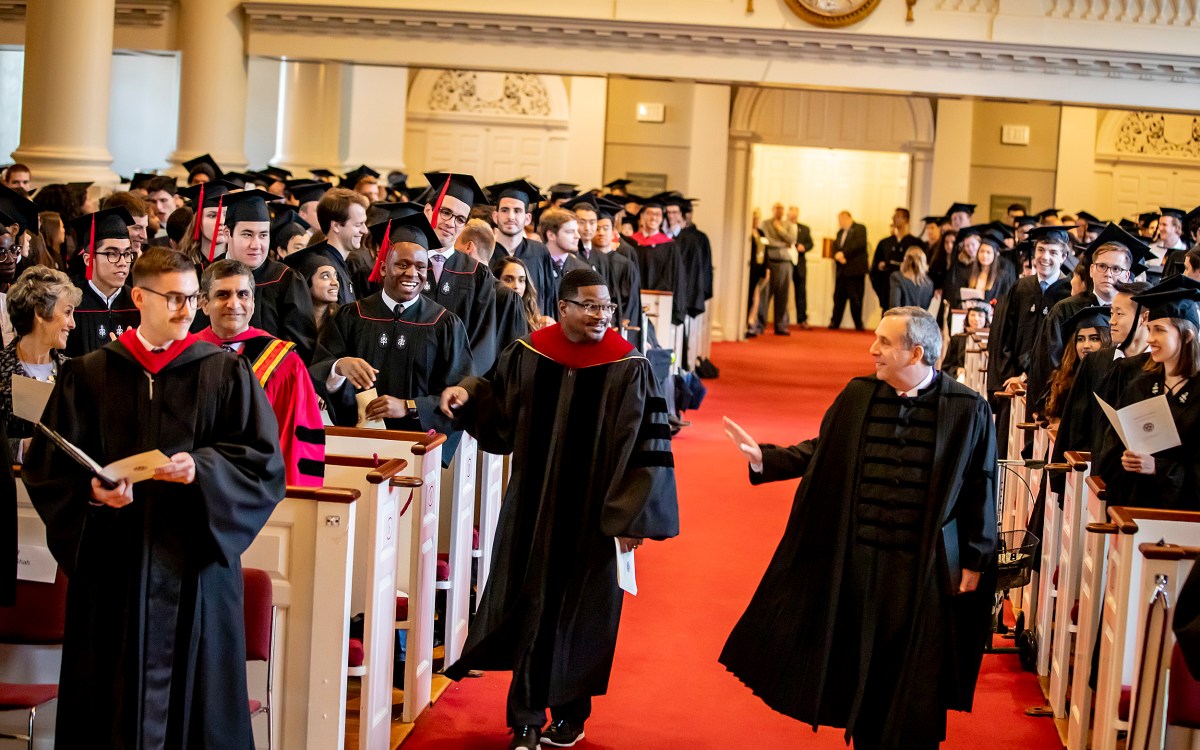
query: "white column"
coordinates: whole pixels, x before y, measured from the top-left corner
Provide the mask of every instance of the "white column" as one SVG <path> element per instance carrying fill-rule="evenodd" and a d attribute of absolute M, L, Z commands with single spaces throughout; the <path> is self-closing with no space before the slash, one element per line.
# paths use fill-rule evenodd
<path fill-rule="evenodd" d="M 176 150 L 167 159 L 177 165 L 200 154 L 210 153 L 224 171 L 246 168 L 244 144 L 247 89 L 247 65 L 245 53 L 244 23 L 240 0 L 180 0 L 178 16 L 178 36 L 181 53 L 179 133 Z"/>
<path fill-rule="evenodd" d="M 407 116 L 408 68 L 364 65 L 352 65 L 347 82 L 348 100 L 342 111 L 346 114 L 343 120 L 345 153 L 342 162 L 346 169 L 353 169 L 362 164 L 371 166 L 386 176 L 390 170 L 405 170 L 404 146 Z"/>
<path fill-rule="evenodd" d="M 721 239 L 709 236 L 714 239 L 715 269 L 714 288 L 715 311 L 711 338 L 716 341 L 735 341 L 743 339 L 747 324 L 747 313 L 750 216 L 749 195 L 752 164 L 750 147 L 756 138 L 754 133 L 742 131 L 730 131 L 727 147 L 727 197 L 723 248 L 718 252 L 715 246 Z"/>
<path fill-rule="evenodd" d="M 921 218 L 946 208 L 932 205 L 931 196 L 933 177 L 933 143 L 911 143 L 906 145 L 906 150 L 911 154 L 909 200 L 909 206 L 912 230 L 919 232 L 922 227 Z"/>
<path fill-rule="evenodd" d="M 105 185 L 116 185 L 117 177 L 111 169 L 112 158 L 108 148 L 108 136 L 115 0 L 40 0 L 26 4 L 24 68 L 20 145 L 12 155 L 14 160 L 29 165 L 36 184 L 73 181 L 91 181 Z"/>
<path fill-rule="evenodd" d="M 340 63 L 283 61 L 280 73 L 280 92 L 276 151 L 271 164 L 289 169 L 298 174 L 314 168 L 329 168 L 340 164 L 339 150 L 343 104 L 343 79 L 348 69 Z"/>
<path fill-rule="evenodd" d="M 974 106 L 970 100 L 943 99 L 938 101 L 937 119 L 933 152 L 933 179 L 930 191 L 931 212 L 945 211 L 954 201 L 964 202 L 970 199 L 971 154 Z M 987 214 L 985 206 L 985 210 L 977 215 L 981 217 Z"/>
<path fill-rule="evenodd" d="M 714 284 L 714 298 L 709 304 L 711 314 L 704 316 L 708 330 L 702 331 L 692 330 L 692 353 L 708 356 L 709 342 L 718 333 L 725 334 L 720 319 L 714 320 L 711 310 L 719 301 L 717 283 L 721 275 L 717 272 L 725 255 L 731 252 L 741 259 L 740 246 L 726 244 L 726 203 L 729 162 L 731 89 L 730 85 L 696 84 L 693 91 L 690 148 L 688 155 L 688 175 L 687 196 L 700 199 L 694 208 L 693 220 L 697 227 L 706 232 L 713 246 Z M 727 295 L 733 291 L 728 283 L 719 288 Z"/>
<path fill-rule="evenodd" d="M 608 80 L 602 77 L 574 76 L 567 79 L 569 90 L 569 118 L 567 140 L 565 181 L 579 184 L 585 189 L 602 184 L 603 177 L 608 89 Z"/>
<path fill-rule="evenodd" d="M 1073 212 L 1080 210 L 1104 211 L 1097 203 L 1096 166 L 1095 162 L 1097 123 L 1097 110 L 1093 108 L 1071 107 L 1065 106 L 1061 108 L 1054 205 Z"/>

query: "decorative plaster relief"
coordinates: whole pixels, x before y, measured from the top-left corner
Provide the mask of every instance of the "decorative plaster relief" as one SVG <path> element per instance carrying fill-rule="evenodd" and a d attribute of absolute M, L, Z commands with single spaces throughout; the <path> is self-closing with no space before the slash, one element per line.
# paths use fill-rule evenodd
<path fill-rule="evenodd" d="M 1115 142 L 1115 150 L 1119 153 L 1200 159 L 1200 117 L 1149 112 L 1132 112 L 1125 115 L 1120 125 Z"/>
<path fill-rule="evenodd" d="M 500 114 L 539 117 L 548 117 L 551 113 L 548 93 L 541 76 L 532 74 L 506 73 L 492 73 L 456 70 L 447 70 L 440 73 L 430 92 L 427 106 L 430 111 L 443 112 L 465 112 L 479 114 Z"/>

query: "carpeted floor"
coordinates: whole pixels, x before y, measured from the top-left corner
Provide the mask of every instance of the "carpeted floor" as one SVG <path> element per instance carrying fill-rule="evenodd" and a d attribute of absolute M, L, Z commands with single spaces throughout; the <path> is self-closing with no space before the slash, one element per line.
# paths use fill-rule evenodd
<path fill-rule="evenodd" d="M 693 423 L 675 441 L 682 535 L 666 543 L 650 543 L 637 554 L 639 597 L 627 597 L 609 695 L 597 699 L 582 747 L 652 750 L 680 748 L 844 748 L 839 730 L 813 731 L 768 709 L 716 661 L 725 638 L 745 607 L 781 535 L 795 488 L 794 482 L 750 488 L 745 465 L 720 428 L 722 416 L 729 415 L 760 441 L 790 444 L 815 435 L 823 413 L 851 376 L 870 372 L 870 333 L 793 330 L 791 338 L 768 336 L 742 344 L 717 344 L 712 359 L 721 369 L 721 378 L 707 382 L 709 391 L 702 408 L 686 415 Z M 950 714 L 947 748 L 986 750 L 993 748 L 1054 749 L 1061 748 L 1052 720 L 1027 718 L 1023 709 L 1044 702 L 1034 675 L 1020 671 L 1015 655 L 988 655 L 985 659 L 973 714 Z M 507 747 L 504 710 L 508 673 L 491 673 L 453 685 L 433 708 L 423 714 L 404 750 L 468 750 Z"/>

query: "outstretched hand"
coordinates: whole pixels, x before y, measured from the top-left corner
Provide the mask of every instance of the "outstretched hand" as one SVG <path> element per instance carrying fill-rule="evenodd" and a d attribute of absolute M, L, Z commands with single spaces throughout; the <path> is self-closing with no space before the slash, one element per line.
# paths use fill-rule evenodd
<path fill-rule="evenodd" d="M 452 386 L 444 390 L 441 396 L 440 403 L 440 409 L 444 415 L 452 419 L 456 416 L 455 412 L 468 402 L 469 394 L 464 388 L 457 386 Z"/>
<path fill-rule="evenodd" d="M 744 429 L 727 417 L 724 417 L 724 432 L 731 440 L 750 464 L 755 465 L 761 465 L 763 461 L 762 451 L 757 443 Z"/>

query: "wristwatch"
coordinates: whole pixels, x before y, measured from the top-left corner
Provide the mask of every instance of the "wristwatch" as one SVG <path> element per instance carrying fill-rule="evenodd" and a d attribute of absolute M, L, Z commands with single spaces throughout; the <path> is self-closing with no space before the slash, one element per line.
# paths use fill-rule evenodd
<path fill-rule="evenodd" d="M 416 401 L 411 399 L 405 401 L 408 416 L 416 416 L 418 412 Z"/>

